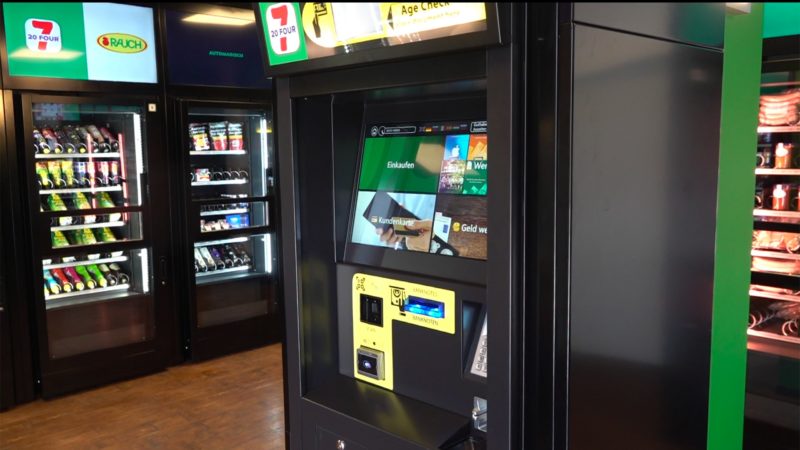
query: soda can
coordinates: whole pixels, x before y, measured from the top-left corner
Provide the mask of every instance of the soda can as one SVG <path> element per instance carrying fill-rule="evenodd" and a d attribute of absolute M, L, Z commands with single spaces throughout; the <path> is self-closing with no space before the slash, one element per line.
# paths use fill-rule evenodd
<path fill-rule="evenodd" d="M 121 181 L 119 170 L 119 161 L 111 161 L 110 166 L 110 184 L 113 186 L 119 185 Z"/>
<path fill-rule="evenodd" d="M 100 162 L 96 162 L 97 166 L 96 175 L 96 182 L 102 186 L 109 186 L 109 165 L 108 161 L 102 161 Z"/>
<path fill-rule="evenodd" d="M 87 163 L 82 161 L 78 161 L 80 162 L 75 162 L 75 175 L 77 186 L 82 187 L 89 186 L 89 181 L 87 177 Z"/>
<path fill-rule="evenodd" d="M 75 170 L 74 172 L 73 160 L 61 160 L 61 171 L 65 181 L 66 187 L 71 188 L 76 187 Z"/>

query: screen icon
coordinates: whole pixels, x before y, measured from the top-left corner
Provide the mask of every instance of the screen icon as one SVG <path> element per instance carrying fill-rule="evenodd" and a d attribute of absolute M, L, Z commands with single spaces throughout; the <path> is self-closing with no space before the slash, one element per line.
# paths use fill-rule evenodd
<path fill-rule="evenodd" d="M 62 50 L 62 39 L 60 25 L 56 22 L 51 20 L 37 19 L 32 18 L 25 21 L 26 46 L 32 51 L 37 52 L 56 53 Z"/>

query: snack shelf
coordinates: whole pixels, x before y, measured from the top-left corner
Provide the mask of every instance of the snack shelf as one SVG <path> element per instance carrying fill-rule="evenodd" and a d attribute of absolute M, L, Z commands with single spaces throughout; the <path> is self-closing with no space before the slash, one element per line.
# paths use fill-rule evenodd
<path fill-rule="evenodd" d="M 191 151 L 188 153 L 192 156 L 214 156 L 237 155 L 243 155 L 247 154 L 246 150 L 204 150 L 202 151 Z"/>
<path fill-rule="evenodd" d="M 800 359 L 800 347 L 797 346 L 800 342 L 788 341 L 779 338 L 788 338 L 772 333 L 762 332 L 748 329 L 748 339 L 747 346 L 748 350 L 797 359 Z"/>
<path fill-rule="evenodd" d="M 232 180 L 228 180 L 208 181 L 195 181 L 190 184 L 193 186 L 203 186 L 226 185 L 240 185 L 245 184 L 249 181 L 246 179 L 236 179 Z"/>
<path fill-rule="evenodd" d="M 198 272 L 194 275 L 198 278 L 202 278 L 207 277 L 214 275 L 219 275 L 240 272 L 246 272 L 252 269 L 252 267 L 248 265 L 249 266 L 240 266 L 229 268 L 223 269 L 204 272 Z"/>
<path fill-rule="evenodd" d="M 800 132 L 800 126 L 758 126 L 757 130 L 759 134 L 774 133 L 795 133 Z"/>
<path fill-rule="evenodd" d="M 755 175 L 763 175 L 786 176 L 800 176 L 800 169 L 783 169 L 761 168 L 755 168 Z"/>
<path fill-rule="evenodd" d="M 793 260 L 800 261 L 800 254 L 795 254 L 775 251 L 759 250 L 751 250 L 751 256 L 758 257 L 765 257 L 781 259 Z"/>
<path fill-rule="evenodd" d="M 66 153 L 36 154 L 34 159 L 42 159 L 44 160 L 53 159 L 118 159 L 122 156 L 117 151 L 112 153 Z"/>
<path fill-rule="evenodd" d="M 122 186 L 110 186 L 106 187 L 82 188 L 49 189 L 44 189 L 39 191 L 39 195 L 59 194 L 80 193 L 108 192 L 117 192 L 122 191 Z"/>
<path fill-rule="evenodd" d="M 752 329 L 748 329 L 747 334 L 750 336 L 754 336 L 762 338 L 785 342 L 793 344 L 800 344 L 800 338 L 796 337 L 789 336 L 785 336 L 778 334 L 766 331 L 761 331 Z"/>
<path fill-rule="evenodd" d="M 780 211 L 765 209 L 756 209 L 752 212 L 754 216 L 767 217 L 772 217 L 791 218 L 800 219 L 800 212 L 790 211 Z"/>
<path fill-rule="evenodd" d="M 772 292 L 768 292 L 755 289 L 751 289 L 748 294 L 752 297 L 774 300 L 794 302 L 800 303 L 800 295 L 796 295 L 782 294 Z"/>
<path fill-rule="evenodd" d="M 89 224 L 74 225 L 62 226 L 50 226 L 51 231 L 64 231 L 86 229 L 91 229 L 111 227 L 121 227 L 126 225 L 126 222 L 122 221 L 116 221 L 112 222 L 101 222 Z"/>
<path fill-rule="evenodd" d="M 122 291 L 127 291 L 131 288 L 129 284 L 123 284 L 102 288 L 86 289 L 82 291 L 76 291 L 64 294 L 50 295 L 45 297 L 45 304 L 47 310 L 55 309 L 68 306 L 73 306 L 83 304 L 128 297 L 129 293 Z M 105 295 L 110 292 L 119 293 L 124 295 L 115 296 L 110 298 Z"/>
<path fill-rule="evenodd" d="M 763 83 L 762 82 L 761 87 L 772 87 L 793 86 L 800 86 L 800 81 L 786 81 L 784 82 L 775 82 Z"/>
<path fill-rule="evenodd" d="M 208 274 L 196 280 L 196 284 L 200 286 L 233 282 L 237 282 L 247 280 L 268 277 L 268 274 L 256 272 L 237 272 L 224 274 L 220 274 L 221 271 L 216 271 L 212 272 L 203 272 Z"/>
<path fill-rule="evenodd" d="M 43 270 L 57 269 L 71 267 L 94 264 L 107 264 L 121 262 L 126 262 L 129 258 L 126 256 L 120 256 L 118 257 L 102 258 L 83 261 L 76 261 L 65 263 L 47 264 L 43 265 Z"/>
<path fill-rule="evenodd" d="M 245 208 L 237 208 L 235 209 L 224 210 L 216 211 L 210 211 L 200 212 L 200 216 L 203 217 L 223 215 L 236 214 L 245 214 L 249 212 L 249 209 Z"/>
<path fill-rule="evenodd" d="M 194 243 L 194 247 L 204 247 L 209 246 L 226 244 L 235 243 L 241 243 L 246 242 L 250 239 L 246 237 L 235 237 L 235 238 L 216 240 L 197 242 Z"/>

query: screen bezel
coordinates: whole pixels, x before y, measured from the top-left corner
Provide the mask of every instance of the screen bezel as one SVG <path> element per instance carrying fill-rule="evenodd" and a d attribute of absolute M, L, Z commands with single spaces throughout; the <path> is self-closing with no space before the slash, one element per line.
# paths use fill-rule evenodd
<path fill-rule="evenodd" d="M 445 53 L 454 51 L 502 44 L 502 36 L 499 21 L 500 14 L 498 2 L 486 2 L 486 30 L 480 31 L 394 46 L 369 49 L 341 55 L 335 55 L 314 59 L 293 62 L 272 66 L 269 60 L 264 24 L 261 16 L 260 3 L 255 3 L 254 7 L 259 31 L 259 40 L 262 46 L 263 61 L 266 77 L 272 77 L 317 71 L 327 69 L 372 63 L 381 61 L 401 59 L 438 53 Z"/>
<path fill-rule="evenodd" d="M 475 259 L 412 251 L 403 251 L 351 242 L 357 211 L 356 201 L 358 196 L 367 132 L 374 124 L 415 124 L 421 122 L 437 122 L 486 120 L 485 95 L 480 95 L 469 95 L 453 98 L 431 98 L 417 101 L 374 103 L 366 103 L 358 154 L 357 164 L 351 197 L 350 209 L 343 262 L 397 270 L 411 273 L 480 285 L 486 285 L 486 274 L 487 260 Z M 428 102 L 431 107 L 419 107 Z M 488 245 L 490 233 L 486 240 Z"/>

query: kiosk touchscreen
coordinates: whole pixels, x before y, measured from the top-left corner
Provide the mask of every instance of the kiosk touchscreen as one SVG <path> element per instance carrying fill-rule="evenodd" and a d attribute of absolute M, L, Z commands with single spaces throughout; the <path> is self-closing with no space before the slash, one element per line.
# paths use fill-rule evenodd
<path fill-rule="evenodd" d="M 481 118 L 470 120 L 419 122 L 365 122 L 354 188 L 349 231 L 343 264 L 338 265 L 340 307 L 352 322 L 352 332 L 344 326 L 340 333 L 340 371 L 357 379 L 468 417 L 478 399 L 485 398 L 487 367 L 485 290 L 481 272 L 487 258 L 487 176 L 489 161 L 487 122 Z M 399 269 L 383 263 L 399 253 L 406 256 L 404 267 Z M 458 278 L 436 268 L 464 269 Z"/>

